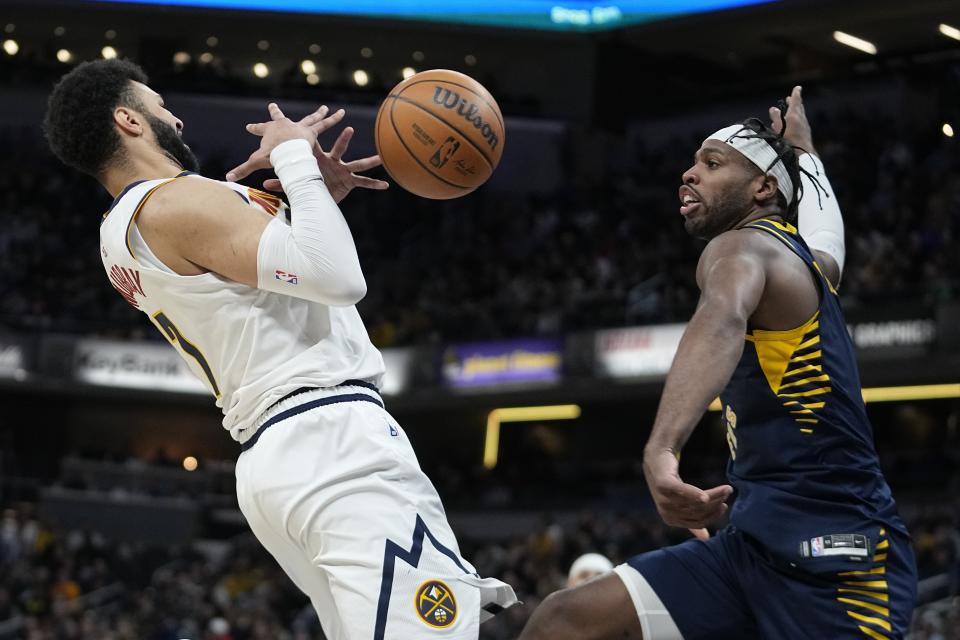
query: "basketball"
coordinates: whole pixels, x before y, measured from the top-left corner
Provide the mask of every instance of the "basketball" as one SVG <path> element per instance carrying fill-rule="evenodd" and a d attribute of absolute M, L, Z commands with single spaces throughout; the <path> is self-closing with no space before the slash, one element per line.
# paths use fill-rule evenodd
<path fill-rule="evenodd" d="M 473 78 L 452 70 L 437 69 L 417 73 L 394 87 L 379 109 L 375 126 L 375 143 L 384 167 L 392 179 L 403 188 L 417 195 L 432 199 L 452 199 L 468 194 L 487 181 L 499 163 L 504 146 L 504 125 L 500 109 L 491 94 Z"/>

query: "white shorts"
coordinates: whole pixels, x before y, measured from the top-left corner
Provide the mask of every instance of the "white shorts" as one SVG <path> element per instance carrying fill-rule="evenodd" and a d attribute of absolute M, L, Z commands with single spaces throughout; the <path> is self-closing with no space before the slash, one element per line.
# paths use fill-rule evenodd
<path fill-rule="evenodd" d="M 495 579 L 480 579 L 472 565 L 462 558 L 436 490 L 421 469 L 404 431 L 382 407 L 377 393 L 361 387 L 343 386 L 310 391 L 287 399 L 267 411 L 258 424 L 281 418 L 260 431 L 256 443 L 240 455 L 236 467 L 238 502 L 254 534 L 294 582 L 311 599 L 328 640 L 413 640 L 424 638 L 443 640 L 477 640 L 481 622 L 517 601 L 511 587 Z"/>

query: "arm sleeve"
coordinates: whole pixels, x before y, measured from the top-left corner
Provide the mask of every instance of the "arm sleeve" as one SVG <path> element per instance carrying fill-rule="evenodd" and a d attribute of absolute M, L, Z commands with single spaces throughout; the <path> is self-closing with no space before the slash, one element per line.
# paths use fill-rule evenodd
<path fill-rule="evenodd" d="M 326 188 L 310 145 L 307 141 L 298 139 L 282 143 L 273 150 L 270 159 L 291 204 L 292 222 L 289 227 L 282 219 L 273 219 L 262 232 L 258 249 L 258 288 L 301 298 L 332 306 L 347 306 L 355 304 L 366 295 L 366 287 L 352 235 L 342 214 Z"/>
<path fill-rule="evenodd" d="M 798 231 L 810 248 L 824 252 L 835 259 L 842 273 L 844 265 L 845 255 L 844 224 L 838 201 L 819 158 L 809 153 L 803 153 L 799 159 L 801 168 L 814 175 L 825 193 L 817 198 L 817 188 L 811 179 L 801 170 L 801 178 L 804 196 L 798 204 Z"/>

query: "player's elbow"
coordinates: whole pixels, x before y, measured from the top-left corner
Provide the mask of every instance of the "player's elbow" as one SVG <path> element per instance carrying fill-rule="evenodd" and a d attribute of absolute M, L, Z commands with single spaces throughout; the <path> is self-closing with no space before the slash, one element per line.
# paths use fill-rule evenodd
<path fill-rule="evenodd" d="M 343 274 L 339 277 L 332 280 L 333 284 L 326 288 L 323 294 L 326 303 L 332 306 L 351 306 L 357 304 L 366 296 L 367 290 L 367 286 L 362 273 L 358 268 L 355 273 Z"/>

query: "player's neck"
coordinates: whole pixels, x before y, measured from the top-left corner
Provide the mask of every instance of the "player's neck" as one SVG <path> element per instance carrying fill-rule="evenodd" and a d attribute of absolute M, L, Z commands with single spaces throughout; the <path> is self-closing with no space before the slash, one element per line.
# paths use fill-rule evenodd
<path fill-rule="evenodd" d="M 144 157 L 129 157 L 107 172 L 101 177 L 101 183 L 114 199 L 121 193 L 126 186 L 134 182 L 140 181 L 171 178 L 180 174 L 184 169 L 170 160 L 167 156 L 160 154 L 152 154 Z"/>
<path fill-rule="evenodd" d="M 738 223 L 733 227 L 738 229 L 758 220 L 772 218 L 782 221 L 784 220 L 783 215 L 779 210 L 771 208 L 758 208 L 753 210 Z"/>

